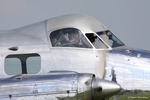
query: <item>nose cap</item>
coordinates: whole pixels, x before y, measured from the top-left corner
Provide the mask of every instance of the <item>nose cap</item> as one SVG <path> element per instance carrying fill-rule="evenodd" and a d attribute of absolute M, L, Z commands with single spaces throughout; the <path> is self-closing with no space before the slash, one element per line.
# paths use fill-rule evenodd
<path fill-rule="evenodd" d="M 121 91 L 121 86 L 118 84 L 114 82 L 106 80 L 102 80 L 102 79 L 95 78 L 94 80 L 93 78 L 92 85 L 92 92 L 95 99 L 95 100 L 99 98 L 107 98 L 112 96 L 116 94 Z"/>

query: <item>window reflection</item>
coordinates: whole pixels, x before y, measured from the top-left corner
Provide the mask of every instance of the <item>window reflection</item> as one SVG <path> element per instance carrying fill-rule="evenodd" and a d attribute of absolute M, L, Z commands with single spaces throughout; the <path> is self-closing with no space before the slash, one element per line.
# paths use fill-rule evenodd
<path fill-rule="evenodd" d="M 29 74 L 38 73 L 41 68 L 41 58 L 39 56 L 35 56 L 33 57 L 28 57 L 26 61 L 27 73 Z"/>
<path fill-rule="evenodd" d="M 9 75 L 13 75 L 22 74 L 22 68 L 20 59 L 13 57 L 15 58 L 6 58 L 5 61 L 5 72 Z"/>

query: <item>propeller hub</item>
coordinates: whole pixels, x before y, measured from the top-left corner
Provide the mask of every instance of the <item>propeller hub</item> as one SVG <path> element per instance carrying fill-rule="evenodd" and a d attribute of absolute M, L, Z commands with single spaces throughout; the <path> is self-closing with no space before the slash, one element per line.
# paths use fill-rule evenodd
<path fill-rule="evenodd" d="M 121 88 L 122 87 L 118 84 L 114 82 L 106 80 L 99 79 L 97 78 L 93 78 L 92 83 L 92 93 L 94 100 L 98 100 L 98 98 L 107 98 L 112 96 L 118 93 L 119 91 L 120 93 Z"/>

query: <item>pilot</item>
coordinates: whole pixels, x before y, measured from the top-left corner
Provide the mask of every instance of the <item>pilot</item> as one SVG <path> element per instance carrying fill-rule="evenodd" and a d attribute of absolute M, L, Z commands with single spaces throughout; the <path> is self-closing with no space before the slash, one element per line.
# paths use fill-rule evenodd
<path fill-rule="evenodd" d="M 80 40 L 79 33 L 80 32 L 76 31 L 75 32 L 70 34 L 69 37 L 69 44 L 73 44 L 74 45 L 79 43 L 79 38 Z"/>

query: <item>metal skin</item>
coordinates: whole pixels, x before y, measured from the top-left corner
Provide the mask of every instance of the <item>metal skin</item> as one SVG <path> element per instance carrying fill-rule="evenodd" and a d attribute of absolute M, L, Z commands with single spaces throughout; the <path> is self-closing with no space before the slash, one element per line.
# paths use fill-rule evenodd
<path fill-rule="evenodd" d="M 100 100 L 100 98 L 104 98 L 109 97 L 119 92 L 121 88 L 120 89 L 120 85 L 117 84 L 110 81 L 103 80 L 96 78 L 95 78 L 93 74 L 81 73 L 72 72 L 64 71 L 59 71 L 61 72 L 54 71 L 56 72 L 51 72 L 46 75 L 39 75 L 19 76 L 15 76 L 10 78 L 2 79 L 0 81 L 0 100 L 35 100 L 33 99 L 44 100 L 50 99 L 57 100 L 64 100 L 68 99 L 79 100 L 97 100 L 97 98 Z M 113 89 L 111 88 L 114 87 Z M 109 88 L 108 86 L 109 84 Z"/>
<path fill-rule="evenodd" d="M 116 99 L 120 97 L 124 97 L 124 99 L 122 100 L 133 99 L 140 99 L 142 100 L 150 98 L 149 96 L 150 86 L 150 64 L 150 53 L 149 51 L 137 49 L 131 48 L 125 46 L 123 47 L 115 48 L 111 51 L 108 53 L 106 70 L 105 77 L 104 79 L 113 81 L 120 84 L 122 88 L 121 94 L 117 95 L 117 98 L 114 98 L 114 100 L 118 100 Z"/>
<path fill-rule="evenodd" d="M 144 94 L 140 94 L 146 92 L 150 90 L 150 52 L 148 51 L 130 48 L 124 45 L 115 47 L 111 46 L 107 40 L 112 37 L 108 37 L 108 39 L 104 39 L 97 35 L 97 32 L 105 32 L 110 30 L 97 20 L 91 17 L 84 15 L 66 15 L 62 16 L 53 18 L 37 23 L 31 25 L 16 29 L 5 31 L 0 31 L 0 67 L 1 71 L 0 75 L 0 79 L 12 77 L 15 75 L 10 75 L 6 73 L 5 62 L 6 57 L 10 55 L 36 53 L 40 55 L 41 61 L 41 67 L 39 72 L 33 74 L 40 75 L 46 75 L 49 71 L 58 70 L 62 70 L 75 71 L 79 73 L 90 73 L 95 74 L 96 78 L 110 80 L 108 83 L 111 81 L 116 83 L 120 84 L 123 90 L 116 96 L 119 97 L 125 96 L 124 100 L 127 100 L 130 95 L 133 96 L 133 94 L 139 94 L 142 96 L 148 97 Z M 64 28 L 75 28 L 79 30 L 87 40 L 92 47 L 93 48 L 66 47 L 53 47 L 50 38 L 51 33 L 56 30 L 62 29 Z M 108 47 L 106 48 L 101 47 L 97 49 L 86 36 L 86 33 L 92 33 L 99 37 L 103 43 Z M 106 50 L 106 67 L 104 67 L 105 64 L 104 53 Z M 78 84 L 78 88 L 79 87 L 83 88 L 82 85 Z M 102 87 L 107 87 L 108 85 L 101 84 L 104 86 Z M 84 95 L 87 91 L 82 91 Z M 93 83 L 93 87 L 97 85 Z M 113 87 L 111 87 L 111 88 L 113 92 Z M 106 94 L 104 92 L 103 96 Z"/>

